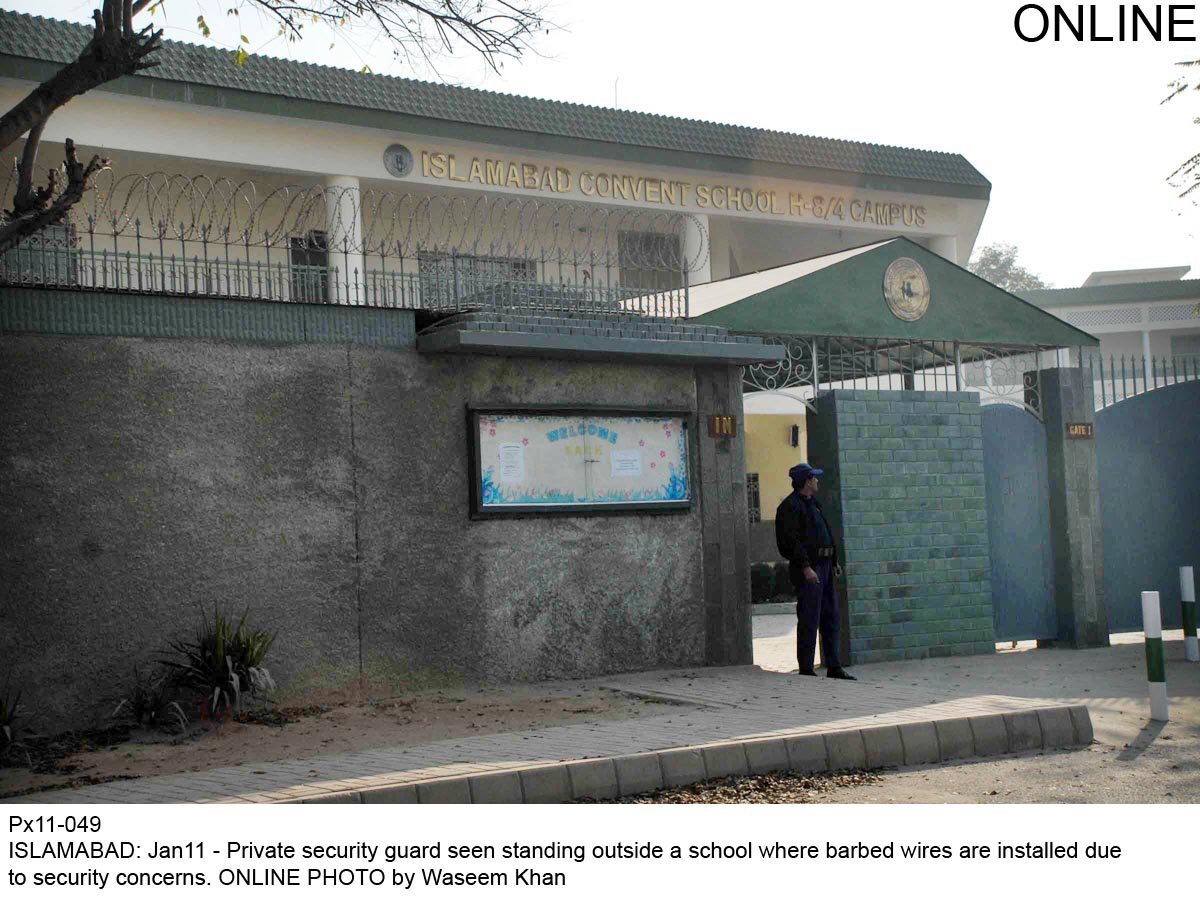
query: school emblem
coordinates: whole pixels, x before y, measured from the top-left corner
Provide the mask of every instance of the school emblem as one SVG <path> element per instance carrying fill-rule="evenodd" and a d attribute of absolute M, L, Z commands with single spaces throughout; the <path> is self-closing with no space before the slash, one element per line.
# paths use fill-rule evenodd
<path fill-rule="evenodd" d="M 929 307 L 931 292 L 928 277 L 923 267 L 914 258 L 902 257 L 893 261 L 886 270 L 883 281 L 883 289 L 884 297 L 892 313 L 898 318 L 904 321 L 913 322 L 923 317 Z"/>

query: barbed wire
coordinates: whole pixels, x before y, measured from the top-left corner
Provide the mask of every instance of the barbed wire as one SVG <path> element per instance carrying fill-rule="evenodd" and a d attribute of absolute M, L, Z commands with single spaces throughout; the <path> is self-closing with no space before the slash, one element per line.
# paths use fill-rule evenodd
<path fill-rule="evenodd" d="M 563 266 L 616 267 L 654 272 L 692 272 L 702 268 L 710 253 L 707 229 L 699 218 L 687 213 L 488 194 L 475 196 L 362 189 L 324 185 L 264 187 L 251 180 L 158 172 L 121 174 L 111 171 L 101 173 L 69 217 L 76 232 L 109 238 L 214 243 L 252 247 L 287 246 L 291 240 L 317 234 L 332 252 L 388 257 L 414 256 L 424 252 L 551 261 Z M 14 184 L 11 172 L 2 195 L 10 197 Z"/>

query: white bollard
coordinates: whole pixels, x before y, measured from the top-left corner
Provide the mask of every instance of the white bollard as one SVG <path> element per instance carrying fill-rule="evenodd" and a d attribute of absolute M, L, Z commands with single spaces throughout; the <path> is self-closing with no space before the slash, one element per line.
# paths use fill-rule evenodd
<path fill-rule="evenodd" d="M 1200 648 L 1197 637 L 1197 617 L 1195 597 L 1194 572 L 1192 566 L 1185 566 L 1180 568 L 1180 575 L 1182 618 L 1185 652 L 1185 660 L 1193 662 L 1200 661 Z"/>
<path fill-rule="evenodd" d="M 1143 591 L 1141 595 L 1142 603 L 1148 685 L 1151 705 L 1151 720 L 1160 721 L 1169 721 L 1161 622 L 1160 599 L 1158 591 Z"/>

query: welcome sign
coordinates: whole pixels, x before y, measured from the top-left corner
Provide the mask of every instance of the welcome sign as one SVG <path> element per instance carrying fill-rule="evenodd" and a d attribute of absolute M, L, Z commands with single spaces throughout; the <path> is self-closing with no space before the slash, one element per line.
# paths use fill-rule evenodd
<path fill-rule="evenodd" d="M 687 423 L 681 415 L 479 412 L 472 413 L 478 477 L 475 487 L 475 512 L 484 513 L 491 511 L 582 510 L 592 507 L 609 509 L 688 508 L 691 502 Z"/>

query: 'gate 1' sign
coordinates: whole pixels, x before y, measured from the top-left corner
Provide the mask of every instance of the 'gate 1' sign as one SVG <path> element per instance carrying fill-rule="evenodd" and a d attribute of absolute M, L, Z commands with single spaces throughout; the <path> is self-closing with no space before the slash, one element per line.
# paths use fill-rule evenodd
<path fill-rule="evenodd" d="M 1066 426 L 1066 435 L 1068 439 L 1093 439 L 1093 423 L 1072 423 L 1068 422 Z"/>
<path fill-rule="evenodd" d="M 736 417 L 729 415 L 714 415 L 708 417 L 709 432 L 709 436 L 715 438 L 721 438 L 736 437 Z"/>

